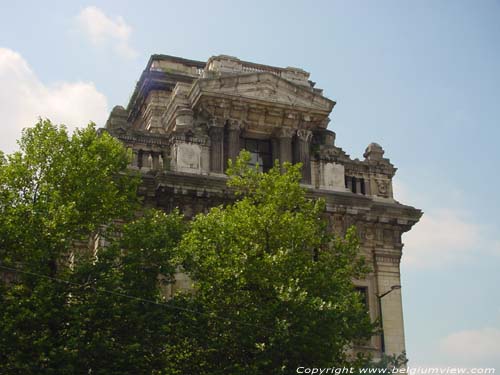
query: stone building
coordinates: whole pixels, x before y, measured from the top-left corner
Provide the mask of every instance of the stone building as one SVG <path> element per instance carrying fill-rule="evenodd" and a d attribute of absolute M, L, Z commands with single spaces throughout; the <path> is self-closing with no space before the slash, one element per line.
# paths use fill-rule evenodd
<path fill-rule="evenodd" d="M 402 306 L 400 286 L 400 262 L 403 246 L 401 238 L 421 217 L 422 211 L 398 202 L 393 198 L 392 178 L 397 170 L 385 156 L 383 148 L 374 142 L 367 146 L 363 160 L 353 159 L 335 144 L 335 133 L 326 128 L 335 102 L 326 98 L 304 70 L 290 67 L 282 68 L 248 62 L 224 55 L 211 57 L 205 62 L 163 55 L 153 55 L 141 75 L 126 109 L 120 106 L 114 107 L 106 124 L 107 131 L 131 148 L 134 156 L 131 167 L 140 170 L 143 181 L 141 189 L 145 205 L 169 211 L 178 206 L 189 217 L 230 200 L 231 195 L 225 185 L 226 179 L 224 172 L 229 158 L 234 159 L 242 149 L 248 150 L 252 157 L 251 164 L 257 164 L 264 171 L 270 168 L 274 160 L 303 163 L 302 181 L 310 196 L 325 198 L 332 230 L 341 233 L 353 224 L 357 226 L 363 250 L 374 271 L 364 280 L 355 281 L 365 295 L 370 314 L 375 321 L 382 313 L 383 335 L 374 336 L 364 347 L 378 356 L 381 352 L 400 353 L 405 347 Z"/>

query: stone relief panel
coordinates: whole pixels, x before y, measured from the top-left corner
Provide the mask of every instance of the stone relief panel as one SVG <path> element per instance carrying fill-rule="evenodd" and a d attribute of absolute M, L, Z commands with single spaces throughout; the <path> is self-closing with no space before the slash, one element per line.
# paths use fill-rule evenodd
<path fill-rule="evenodd" d="M 200 145 L 195 144 L 191 143 L 176 143 L 172 148 L 172 160 L 175 160 L 175 166 L 172 167 L 176 171 L 192 173 L 201 173 L 201 149 Z"/>
<path fill-rule="evenodd" d="M 322 168 L 321 188 L 340 191 L 345 191 L 345 187 L 344 176 L 345 175 L 344 166 L 336 163 L 328 162 L 330 163 L 322 163 Z"/>
<path fill-rule="evenodd" d="M 377 195 L 381 197 L 388 198 L 390 197 L 390 181 L 388 180 L 378 178 L 374 180 L 376 185 L 377 191 Z"/>

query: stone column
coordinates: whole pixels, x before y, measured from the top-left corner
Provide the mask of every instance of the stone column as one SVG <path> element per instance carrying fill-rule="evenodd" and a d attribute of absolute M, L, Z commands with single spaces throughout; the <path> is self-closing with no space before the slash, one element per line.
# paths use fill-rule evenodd
<path fill-rule="evenodd" d="M 279 160 L 282 165 L 285 162 L 292 162 L 292 138 L 295 132 L 295 130 L 288 128 L 281 128 L 278 134 L 279 142 Z"/>
<path fill-rule="evenodd" d="M 150 152 L 148 154 L 147 164 L 148 162 L 147 166 L 149 169 L 153 169 L 153 154 L 154 153 Z"/>
<path fill-rule="evenodd" d="M 164 162 L 163 157 L 161 151 L 158 156 L 158 165 L 160 170 L 164 170 Z"/>
<path fill-rule="evenodd" d="M 362 194 L 361 187 L 361 179 L 358 177 L 356 177 L 356 193 L 358 194 Z"/>
<path fill-rule="evenodd" d="M 241 122 L 233 120 L 229 120 L 228 125 L 228 159 L 230 159 L 234 162 L 239 154 L 240 150 L 240 135 L 242 128 Z"/>
<path fill-rule="evenodd" d="M 371 195 L 371 189 L 370 182 L 370 178 L 368 177 L 369 178 L 365 178 L 365 194 L 367 195 Z"/>
<path fill-rule="evenodd" d="M 139 164 L 139 154 L 138 150 L 133 149 L 132 152 L 132 156 L 131 167 L 134 168 L 138 168 Z"/>
<path fill-rule="evenodd" d="M 224 159 L 224 131 L 223 122 L 219 120 L 214 120 L 210 126 L 209 133 L 210 138 L 211 142 L 210 153 L 210 171 L 218 173 L 223 173 Z"/>
<path fill-rule="evenodd" d="M 147 151 L 143 150 L 142 153 L 142 158 L 141 163 L 142 161 L 141 169 L 146 170 L 147 170 L 151 169 L 150 158 L 150 151 Z"/>
<path fill-rule="evenodd" d="M 302 129 L 297 130 L 298 142 L 298 154 L 299 160 L 302 164 L 302 182 L 306 184 L 311 184 L 311 174 L 310 151 L 310 144 L 312 137 L 312 132 L 308 130 Z"/>
<path fill-rule="evenodd" d="M 159 162 L 159 154 L 158 152 L 154 152 L 153 154 L 152 152 L 153 164 L 153 168 L 154 170 L 158 170 L 160 169 Z"/>
<path fill-rule="evenodd" d="M 274 137 L 275 138 L 271 138 L 271 143 L 272 161 L 272 165 L 274 166 L 275 161 L 280 159 L 279 148 L 279 139 Z"/>

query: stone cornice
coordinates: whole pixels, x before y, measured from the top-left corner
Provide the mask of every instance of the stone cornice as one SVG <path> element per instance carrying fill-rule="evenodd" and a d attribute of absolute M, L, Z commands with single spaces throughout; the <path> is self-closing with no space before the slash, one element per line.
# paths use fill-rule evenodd
<path fill-rule="evenodd" d="M 379 161 L 365 160 L 353 159 L 339 147 L 331 145 L 319 145 L 319 148 L 314 156 L 318 160 L 337 163 L 344 165 L 345 169 L 347 175 L 380 174 L 385 175 L 392 178 L 397 170 L 389 161 L 388 159 L 382 159 Z"/>
<path fill-rule="evenodd" d="M 189 95 L 193 108 L 199 105 L 200 100 L 204 96 L 208 96 L 219 102 L 223 100 L 240 103 L 244 102 L 250 104 L 259 105 L 272 108 L 292 109 L 297 112 L 314 114 L 319 115 L 323 118 L 327 117 L 335 105 L 335 102 L 326 98 L 319 94 L 304 87 L 290 82 L 271 73 L 251 73 L 249 74 L 243 74 L 224 76 L 216 78 L 212 78 L 198 79 L 194 84 Z"/>
<path fill-rule="evenodd" d="M 206 62 L 179 57 L 170 55 L 160 54 L 153 54 L 150 58 L 147 65 L 146 70 L 152 69 L 151 68 L 151 67 L 154 61 L 160 61 L 164 60 L 166 61 L 170 61 L 182 64 L 182 65 L 191 66 L 202 69 L 206 66 Z"/>
<path fill-rule="evenodd" d="M 375 257 L 375 263 L 379 265 L 384 264 L 399 265 L 401 258 L 401 254 L 377 254 L 376 252 Z"/>
<path fill-rule="evenodd" d="M 129 111 L 129 116 L 128 121 L 132 123 L 136 118 L 148 94 L 152 90 L 159 90 L 172 91 L 178 82 L 192 83 L 195 78 L 184 74 L 145 70 L 137 83 L 127 106 L 127 110 Z"/>
<path fill-rule="evenodd" d="M 422 211 L 413 207 L 403 205 L 395 201 L 388 203 L 382 203 L 375 200 L 370 197 L 346 192 L 340 192 L 311 189 L 307 189 L 307 195 L 312 198 L 321 198 L 325 200 L 327 205 L 327 212 L 350 215 L 357 218 L 358 221 L 373 223 L 378 225 L 398 227 L 401 232 L 407 232 L 417 222 L 422 215 Z M 230 198 L 231 190 L 226 185 L 227 177 L 224 176 L 198 175 L 168 171 L 157 175 L 154 186 L 159 186 L 164 185 L 173 186 L 194 191 L 198 190 L 203 191 L 209 188 L 213 193 Z"/>
<path fill-rule="evenodd" d="M 173 131 L 175 127 L 176 118 L 180 113 L 188 111 L 193 114 L 187 97 L 190 87 L 190 83 L 178 82 L 173 89 L 172 94 L 169 101 L 166 106 L 165 112 L 162 116 L 162 123 L 163 127 L 168 134 Z"/>
<path fill-rule="evenodd" d="M 138 144 L 136 143 L 147 145 L 152 145 L 166 147 L 170 145 L 170 139 L 162 135 L 134 132 L 128 132 L 110 131 L 110 134 L 114 137 L 122 141 L 127 144 Z"/>

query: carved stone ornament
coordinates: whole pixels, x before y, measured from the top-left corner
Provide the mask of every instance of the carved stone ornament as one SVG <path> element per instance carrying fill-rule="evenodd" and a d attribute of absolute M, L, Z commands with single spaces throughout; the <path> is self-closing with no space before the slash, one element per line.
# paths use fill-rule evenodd
<path fill-rule="evenodd" d="M 237 120 L 229 119 L 228 121 L 227 119 L 228 129 L 231 131 L 236 131 L 240 132 L 244 129 L 244 125 L 241 121 Z"/>
<path fill-rule="evenodd" d="M 310 130 L 300 129 L 298 130 L 297 131 L 297 135 L 299 138 L 300 139 L 305 142 L 310 142 L 312 138 L 312 133 Z"/>
<path fill-rule="evenodd" d="M 296 130 L 292 128 L 282 127 L 277 130 L 276 135 L 279 138 L 289 138 L 293 137 L 296 133 Z"/>
<path fill-rule="evenodd" d="M 388 181 L 386 180 L 377 179 L 376 182 L 378 190 L 378 195 L 385 197 L 389 196 L 388 195 Z"/>
<path fill-rule="evenodd" d="M 375 236 L 373 230 L 371 228 L 367 228 L 365 232 L 365 238 L 368 240 L 373 240 Z"/>
<path fill-rule="evenodd" d="M 223 128 L 224 126 L 224 120 L 220 118 L 213 118 L 209 120 L 208 125 L 209 129 L 218 128 Z"/>
<path fill-rule="evenodd" d="M 340 155 L 339 149 L 335 147 L 327 147 L 329 148 L 324 148 L 320 151 L 319 155 L 320 159 L 329 162 L 335 161 Z"/>

